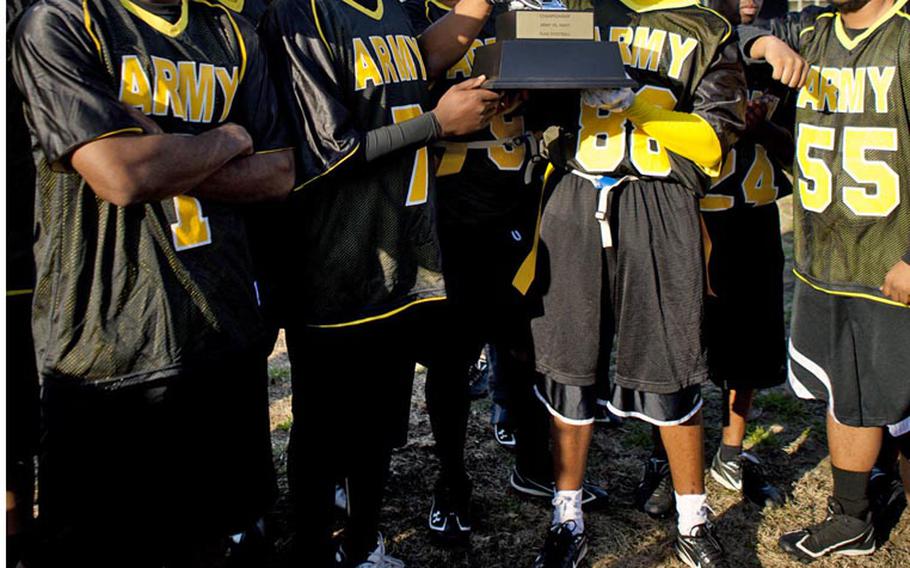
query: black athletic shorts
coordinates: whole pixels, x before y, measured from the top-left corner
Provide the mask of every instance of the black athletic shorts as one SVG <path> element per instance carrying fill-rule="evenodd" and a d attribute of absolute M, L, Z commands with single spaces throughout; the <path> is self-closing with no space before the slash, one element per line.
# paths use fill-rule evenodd
<path fill-rule="evenodd" d="M 534 288 L 542 297 L 543 315 L 532 320 L 537 370 L 553 382 L 583 386 L 606 380 L 614 329 L 616 334 L 617 364 L 614 381 L 617 386 L 666 395 L 703 382 L 707 377 L 706 350 L 701 333 L 704 308 L 704 265 L 697 197 L 677 184 L 634 181 L 613 190 L 610 213 L 613 248 L 603 248 L 600 223 L 595 217 L 599 196 L 592 183 L 573 174 L 564 174 L 549 194 L 541 222 L 541 240 Z"/>
<path fill-rule="evenodd" d="M 898 435 L 910 429 L 910 308 L 894 306 L 866 299 L 834 295 L 819 291 L 798 279 L 795 290 L 789 351 L 790 361 L 789 385 L 800 398 L 825 400 L 834 418 L 844 425 L 860 427 L 892 426 L 892 433 Z"/>
<path fill-rule="evenodd" d="M 598 395 L 600 384 L 579 386 L 558 383 L 542 375 L 534 388 L 535 395 L 553 417 L 572 425 L 586 425 L 594 422 L 597 406 L 604 407 L 614 415 L 626 418 L 636 418 L 657 426 L 671 426 L 685 423 L 701 409 L 703 402 L 700 385 L 693 385 L 672 393 L 662 394 L 646 392 L 614 386 L 605 399 Z"/>
<path fill-rule="evenodd" d="M 111 390 L 85 386 L 70 379 L 44 379 L 42 394 L 44 426 L 39 466 L 40 519 L 49 539 L 47 566 L 160 566 L 169 548 L 177 543 L 226 536 L 246 529 L 269 510 L 277 494 L 271 451 L 267 364 L 263 356 L 239 357 L 209 370 Z"/>
<path fill-rule="evenodd" d="M 708 348 L 708 366 L 711 380 L 721 388 L 734 389 L 761 389 L 783 384 L 786 378 L 786 343 L 783 298 L 783 268 L 784 258 L 781 245 L 779 214 L 776 203 L 765 206 L 704 213 L 703 217 L 710 239 L 708 267 L 710 293 L 706 299 L 705 329 Z"/>

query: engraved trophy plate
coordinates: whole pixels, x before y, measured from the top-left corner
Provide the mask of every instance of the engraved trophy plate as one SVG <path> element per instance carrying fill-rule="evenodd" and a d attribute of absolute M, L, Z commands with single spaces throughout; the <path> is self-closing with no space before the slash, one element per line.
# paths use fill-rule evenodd
<path fill-rule="evenodd" d="M 593 13 L 561 10 L 519 10 L 505 13 L 496 18 L 496 43 L 476 49 L 472 76 L 484 75 L 488 78 L 483 87 L 493 89 L 562 89 L 617 88 L 634 86 L 635 82 L 627 78 L 617 47 L 611 43 L 595 41 Z"/>

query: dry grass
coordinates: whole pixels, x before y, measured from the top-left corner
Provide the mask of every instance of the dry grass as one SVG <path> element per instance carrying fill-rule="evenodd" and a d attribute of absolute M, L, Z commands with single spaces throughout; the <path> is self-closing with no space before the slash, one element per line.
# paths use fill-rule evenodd
<path fill-rule="evenodd" d="M 413 568 L 509 568 L 529 566 L 541 542 L 551 514 L 546 503 L 523 500 L 509 491 L 506 478 L 513 459 L 494 443 L 489 424 L 489 404 L 486 400 L 473 404 L 465 459 L 475 481 L 474 505 L 477 516 L 470 550 L 446 550 L 433 547 L 425 530 L 426 515 L 437 467 L 423 393 L 424 371 L 418 367 L 412 406 L 409 444 L 395 454 L 382 523 L 392 553 Z M 749 432 L 772 480 L 792 497 L 787 507 L 763 511 L 745 504 L 709 479 L 709 501 L 717 516 L 720 537 L 730 556 L 731 566 L 780 568 L 797 565 L 777 549 L 776 540 L 781 532 L 821 520 L 824 515 L 825 496 L 830 492 L 830 466 L 826 454 L 824 435 L 824 407 L 796 401 L 782 388 L 767 392 L 758 399 L 764 411 Z M 643 459 L 648 455 L 648 428 L 636 421 L 627 421 L 620 427 L 596 432 L 588 470 L 589 478 L 605 485 L 612 493 L 611 509 L 585 516 L 592 543 L 588 563 L 595 568 L 650 568 L 683 566 L 672 554 L 673 523 L 655 521 L 631 508 L 632 496 Z M 284 454 L 290 421 L 290 379 L 282 338 L 271 358 L 273 447 L 281 478 L 282 496 L 286 495 L 286 462 Z M 826 559 L 815 564 L 818 568 L 847 567 L 910 567 L 910 513 L 906 513 L 890 534 L 890 540 L 873 556 L 862 559 Z M 709 456 L 719 444 L 719 392 L 712 387 L 706 389 L 706 421 Z M 284 524 L 288 504 L 283 496 L 273 519 L 278 536 L 276 566 L 282 565 L 289 538 Z M 788 316 L 792 280 L 787 270 Z M 784 228 L 789 230 L 789 213 L 784 206 Z M 792 250 L 789 238 L 785 237 L 786 249 Z"/>

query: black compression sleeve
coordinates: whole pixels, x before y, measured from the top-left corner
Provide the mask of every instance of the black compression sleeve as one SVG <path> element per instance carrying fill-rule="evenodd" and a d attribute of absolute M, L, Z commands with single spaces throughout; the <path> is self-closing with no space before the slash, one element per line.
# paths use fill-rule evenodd
<path fill-rule="evenodd" d="M 441 134 L 441 128 L 432 112 L 426 112 L 415 118 L 400 123 L 385 126 L 368 131 L 365 136 L 364 149 L 364 159 L 369 162 L 396 151 L 413 146 L 419 147 L 424 146 L 438 139 Z"/>

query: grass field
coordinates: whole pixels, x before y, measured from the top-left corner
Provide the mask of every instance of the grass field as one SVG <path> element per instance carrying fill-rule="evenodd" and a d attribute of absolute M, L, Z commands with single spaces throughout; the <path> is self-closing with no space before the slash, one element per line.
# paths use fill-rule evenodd
<path fill-rule="evenodd" d="M 382 522 L 391 553 L 405 561 L 410 568 L 512 568 L 529 566 L 541 543 L 551 514 L 548 504 L 519 498 L 508 489 L 507 477 L 513 458 L 494 442 L 489 424 L 489 401 L 478 401 L 472 408 L 466 452 L 468 468 L 475 482 L 474 502 L 476 517 L 470 549 L 448 550 L 433 547 L 426 531 L 426 517 L 437 466 L 423 394 L 424 372 L 418 367 L 412 404 L 409 444 L 395 454 Z M 763 459 L 769 477 L 791 497 L 785 508 L 762 510 L 742 502 L 709 479 L 708 483 L 709 503 L 715 512 L 720 539 L 730 555 L 730 566 L 782 568 L 801 565 L 779 552 L 775 541 L 781 532 L 821 520 L 830 486 L 830 467 L 824 437 L 825 406 L 798 401 L 782 387 L 761 393 L 757 402 L 764 412 L 749 428 L 747 444 Z M 650 568 L 683 566 L 672 553 L 673 522 L 653 520 L 632 508 L 632 497 L 642 463 L 650 451 L 649 426 L 631 420 L 616 428 L 596 431 L 588 469 L 589 479 L 605 485 L 612 494 L 612 505 L 605 511 L 585 515 L 592 542 L 587 564 L 596 568 Z M 287 509 L 285 448 L 291 422 L 289 368 L 281 338 L 271 359 L 273 445 L 283 493 L 273 520 L 278 539 L 275 566 L 282 565 L 290 537 L 285 526 Z M 829 559 L 815 563 L 819 568 L 850 567 L 910 568 L 910 512 L 906 512 L 877 554 L 861 559 Z M 708 456 L 714 452 L 719 444 L 720 400 L 718 389 L 705 387 Z M 792 276 L 786 268 L 787 317 L 792 293 Z M 789 232 L 789 211 L 785 203 L 782 209 L 783 231 Z M 784 235 L 784 245 L 789 259 L 793 250 L 789 233 Z"/>

